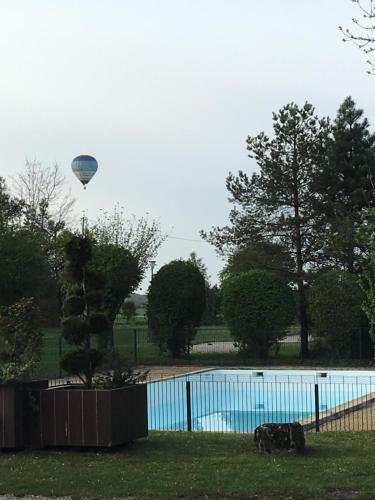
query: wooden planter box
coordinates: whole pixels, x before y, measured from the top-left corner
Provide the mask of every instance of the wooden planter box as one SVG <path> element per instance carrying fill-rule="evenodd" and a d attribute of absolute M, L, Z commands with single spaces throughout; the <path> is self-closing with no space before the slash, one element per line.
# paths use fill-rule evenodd
<path fill-rule="evenodd" d="M 40 422 L 41 447 L 67 446 L 72 447 L 113 447 L 148 435 L 147 405 L 147 384 L 141 384 L 125 388 L 109 390 L 90 390 L 79 388 L 57 388 L 40 391 L 41 416 Z"/>
<path fill-rule="evenodd" d="M 39 422 L 39 397 L 41 390 L 48 387 L 48 381 L 19 384 L 0 385 L 0 449 L 16 449 L 26 447 L 40 447 Z"/>

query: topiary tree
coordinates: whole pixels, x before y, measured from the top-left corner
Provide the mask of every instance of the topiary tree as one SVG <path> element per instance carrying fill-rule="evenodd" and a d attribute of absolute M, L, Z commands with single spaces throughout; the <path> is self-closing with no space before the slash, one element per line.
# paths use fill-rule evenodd
<path fill-rule="evenodd" d="M 127 321 L 129 321 L 135 316 L 136 312 L 136 306 L 134 302 L 130 300 L 125 300 L 124 304 L 123 302 L 122 311 L 124 316 Z"/>
<path fill-rule="evenodd" d="M 323 348 L 334 357 L 350 357 L 354 355 L 363 339 L 359 336 L 363 335 L 362 330 L 366 325 L 366 320 L 362 308 L 365 297 L 359 279 L 350 273 L 339 269 L 331 269 L 320 274 L 312 285 L 310 295 L 310 312 L 314 327 L 314 333 L 319 339 Z"/>
<path fill-rule="evenodd" d="M 205 308 L 205 281 L 200 271 L 190 262 L 179 260 L 175 260 L 164 266 L 155 275 L 149 288 L 148 303 L 148 317 L 153 339 L 158 344 L 160 349 L 167 349 L 175 358 L 187 352 L 196 333 L 196 329 L 200 324 Z"/>
<path fill-rule="evenodd" d="M 43 335 L 38 328 L 38 310 L 33 298 L 27 299 L 21 299 L 10 306 L 4 307 L 0 310 L 0 383 L 5 383 L 16 382 L 24 379 L 31 374 L 35 367 L 41 356 Z"/>
<path fill-rule="evenodd" d="M 251 270 L 227 279 L 223 282 L 222 293 L 222 301 L 224 317 L 229 327 L 234 340 L 238 343 L 241 353 L 252 355 L 262 359 L 267 358 L 271 346 L 276 343 L 285 336 L 287 327 L 292 323 L 295 315 L 295 303 L 291 288 L 285 284 L 283 278 L 268 271 L 260 270 Z"/>
<path fill-rule="evenodd" d="M 90 264 L 92 256 L 92 246 L 89 239 L 77 236 L 73 236 L 64 247 L 66 261 L 64 271 L 64 276 L 67 292 L 63 307 L 62 334 L 67 343 L 75 347 L 64 355 L 60 365 L 66 372 L 76 375 L 84 382 L 87 387 L 91 388 L 93 375 L 102 362 L 110 328 L 110 324 L 103 307 L 105 283 L 105 278 L 103 274 L 91 268 Z M 95 335 L 97 340 L 97 347 L 92 347 L 92 340 Z"/>

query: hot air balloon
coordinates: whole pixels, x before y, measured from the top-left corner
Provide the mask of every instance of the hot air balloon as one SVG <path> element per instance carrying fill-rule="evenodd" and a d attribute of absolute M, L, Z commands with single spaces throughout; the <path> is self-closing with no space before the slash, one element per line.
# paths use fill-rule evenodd
<path fill-rule="evenodd" d="M 93 157 L 88 155 L 80 155 L 73 159 L 72 164 L 72 169 L 74 173 L 78 179 L 83 185 L 86 190 L 86 185 L 91 179 L 95 174 L 98 168 L 97 160 Z"/>

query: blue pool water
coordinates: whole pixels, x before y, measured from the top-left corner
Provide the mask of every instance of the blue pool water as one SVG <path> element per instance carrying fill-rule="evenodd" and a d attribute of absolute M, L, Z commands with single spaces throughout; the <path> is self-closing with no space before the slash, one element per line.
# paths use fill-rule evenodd
<path fill-rule="evenodd" d="M 190 382 L 191 420 L 193 431 L 252 432 L 260 424 L 266 422 L 280 422 L 300 421 L 315 414 L 315 391 L 318 390 L 320 415 L 341 405 L 352 405 L 357 399 L 375 393 L 375 371 L 355 371 L 271 370 L 238 370 L 212 370 L 164 380 L 148 384 L 148 409 L 149 429 L 160 430 L 187 430 L 188 424 L 187 382 Z"/>

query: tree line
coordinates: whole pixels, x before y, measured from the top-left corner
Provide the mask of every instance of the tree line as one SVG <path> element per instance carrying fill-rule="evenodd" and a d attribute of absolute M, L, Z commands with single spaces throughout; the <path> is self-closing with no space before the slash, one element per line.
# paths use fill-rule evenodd
<path fill-rule="evenodd" d="M 358 108 L 351 97 L 347 97 L 340 106 L 335 118 L 318 117 L 313 106 L 306 102 L 302 107 L 290 102 L 273 115 L 273 137 L 269 137 L 263 132 L 247 138 L 248 155 L 257 163 L 257 171 L 250 175 L 243 171 L 228 174 L 226 184 L 233 207 L 229 215 L 230 223 L 223 227 L 215 227 L 201 234 L 227 259 L 227 265 L 223 272 L 223 277 L 252 268 L 260 268 L 271 271 L 285 278 L 296 289 L 298 318 L 300 326 L 302 355 L 306 357 L 309 352 L 308 340 L 311 323 L 309 315 L 309 292 L 318 274 L 330 269 L 339 269 L 359 278 L 363 281 L 371 261 L 371 248 L 372 234 L 371 215 L 375 200 L 374 180 L 375 166 L 375 136 L 363 111 Z"/>

